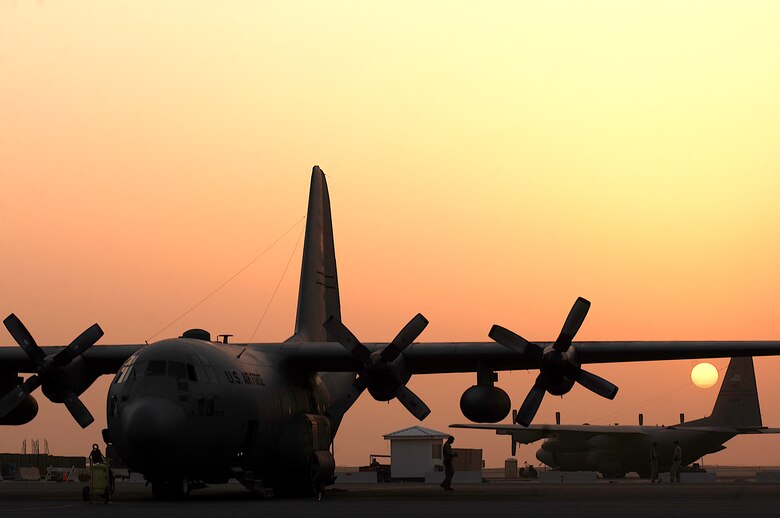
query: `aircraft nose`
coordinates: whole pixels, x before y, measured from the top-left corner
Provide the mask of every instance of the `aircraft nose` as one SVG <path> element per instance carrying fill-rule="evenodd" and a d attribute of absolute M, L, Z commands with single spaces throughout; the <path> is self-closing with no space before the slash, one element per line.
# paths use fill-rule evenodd
<path fill-rule="evenodd" d="M 548 466 L 556 466 L 555 458 L 555 454 L 542 448 L 539 448 L 536 453 L 536 458 L 541 462 Z"/>
<path fill-rule="evenodd" d="M 132 402 L 125 408 L 122 416 L 124 437 L 133 448 L 145 451 L 170 451 L 176 448 L 185 434 L 185 414 L 183 409 L 169 400 L 157 397 L 145 397 Z"/>

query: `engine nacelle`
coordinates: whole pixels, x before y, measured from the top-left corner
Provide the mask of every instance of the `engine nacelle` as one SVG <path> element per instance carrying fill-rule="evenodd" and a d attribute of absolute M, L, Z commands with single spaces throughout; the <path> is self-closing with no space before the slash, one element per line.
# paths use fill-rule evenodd
<path fill-rule="evenodd" d="M 34 419 L 38 412 L 38 405 L 33 396 L 28 395 L 10 413 L 0 419 L 0 425 L 22 425 L 28 423 Z M 24 379 L 20 377 L 14 372 L 0 372 L 0 399 L 23 383 Z"/>
<path fill-rule="evenodd" d="M 381 354 L 375 352 L 368 359 L 365 366 L 365 370 L 370 373 L 368 377 L 369 381 L 367 388 L 371 396 L 378 401 L 389 401 L 395 398 L 397 389 L 408 382 L 411 377 L 411 373 L 406 364 L 404 357 L 400 356 L 390 364 L 381 359 Z"/>
<path fill-rule="evenodd" d="M 511 401 L 507 393 L 503 390 L 494 386 L 474 385 L 465 391 L 461 397 L 460 402 L 460 407 L 463 414 L 466 418 L 473 422 L 484 423 L 495 423 L 504 419 L 509 413 L 511 406 Z"/>
<path fill-rule="evenodd" d="M 28 395 L 16 408 L 4 417 L 0 419 L 0 425 L 22 425 L 28 423 L 34 419 L 38 412 L 38 406 L 37 402 L 33 396 Z"/>

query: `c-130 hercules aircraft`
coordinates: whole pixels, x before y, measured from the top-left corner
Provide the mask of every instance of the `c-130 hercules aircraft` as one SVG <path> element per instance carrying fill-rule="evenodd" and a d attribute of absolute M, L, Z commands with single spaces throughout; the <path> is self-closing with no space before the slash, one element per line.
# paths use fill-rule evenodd
<path fill-rule="evenodd" d="M 706 455 L 726 449 L 725 442 L 738 435 L 745 434 L 763 435 L 780 433 L 780 428 L 763 427 L 753 360 L 749 357 L 737 357 L 730 361 L 711 414 L 707 417 L 685 422 L 670 426 L 644 426 L 641 413 L 639 426 L 615 425 L 561 425 L 559 421 L 554 425 L 533 425 L 526 427 L 515 424 L 455 424 L 450 427 L 493 430 L 499 435 L 511 435 L 511 455 L 515 456 L 517 443 L 528 444 L 542 439 L 546 439 L 536 453 L 536 458 L 551 468 L 561 471 L 600 471 L 605 478 L 622 477 L 633 470 L 646 479 L 650 476 L 649 454 L 653 443 L 657 443 L 659 451 L 659 472 L 670 472 L 675 440 L 682 446 L 682 465 L 686 466 Z"/>
<path fill-rule="evenodd" d="M 39 347 L 19 319 L 11 313 L 3 322 L 20 348 L 0 348 L 0 424 L 19 425 L 33 420 L 39 407 L 31 394 L 38 387 L 54 403 L 63 403 L 83 428 L 95 420 L 78 398 L 100 375 L 117 373 L 108 391 L 106 439 L 132 470 L 142 473 L 151 484 L 154 497 L 180 496 L 207 483 L 223 483 L 234 477 L 251 489 L 273 488 L 277 493 L 311 493 L 334 481 L 335 462 L 331 447 L 342 418 L 365 389 L 380 402 L 396 398 L 416 417 L 422 421 L 431 411 L 406 385 L 413 374 L 476 372 L 477 384 L 465 390 L 460 402 L 462 413 L 473 422 L 499 422 L 510 413 L 510 397 L 494 384 L 499 370 L 540 369 L 540 373 L 518 413 L 517 422 L 529 425 L 545 393 L 564 395 L 577 383 L 602 396 L 613 399 L 619 388 L 580 367 L 592 363 L 771 355 L 780 354 L 780 342 L 571 342 L 586 316 L 590 303 L 577 298 L 556 342 L 535 344 L 502 327 L 494 326 L 489 333 L 494 343 L 413 343 L 429 322 L 418 313 L 389 344 L 362 344 L 342 323 L 329 196 L 324 173 L 315 165 L 312 174 L 294 335 L 282 343 L 213 343 L 208 332 L 193 328 L 180 337 L 144 345 L 91 346 L 104 334 L 96 323 L 65 347 Z M 17 373 L 35 373 L 24 382 Z"/>

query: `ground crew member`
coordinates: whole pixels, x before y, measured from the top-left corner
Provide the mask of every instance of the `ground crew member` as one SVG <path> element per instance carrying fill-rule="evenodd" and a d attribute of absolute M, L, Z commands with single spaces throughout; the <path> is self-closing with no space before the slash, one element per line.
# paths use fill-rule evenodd
<path fill-rule="evenodd" d="M 98 444 L 93 444 L 92 449 L 89 455 L 89 460 L 92 465 L 99 464 L 104 462 L 104 457 L 102 453 L 99 448 Z"/>
<path fill-rule="evenodd" d="M 449 436 L 443 448 L 443 461 L 445 469 L 445 478 L 440 486 L 446 490 L 452 490 L 451 486 L 451 482 L 454 475 L 453 458 L 458 455 L 452 452 L 452 444 L 454 441 L 454 436 Z"/>
<path fill-rule="evenodd" d="M 670 472 L 670 481 L 680 483 L 680 473 L 682 454 L 682 450 L 680 446 L 678 441 L 674 441 L 674 447 L 672 459 L 672 464 Z"/>
<path fill-rule="evenodd" d="M 650 452 L 651 483 L 656 483 L 661 481 L 658 475 L 659 459 L 658 442 L 653 442 Z"/>

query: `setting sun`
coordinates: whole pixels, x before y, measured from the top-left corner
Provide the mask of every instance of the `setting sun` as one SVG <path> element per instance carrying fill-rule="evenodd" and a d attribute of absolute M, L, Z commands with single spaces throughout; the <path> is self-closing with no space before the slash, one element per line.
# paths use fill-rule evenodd
<path fill-rule="evenodd" d="M 705 389 L 714 386 L 718 380 L 718 371 L 711 363 L 699 363 L 691 370 L 691 379 L 697 387 Z"/>

